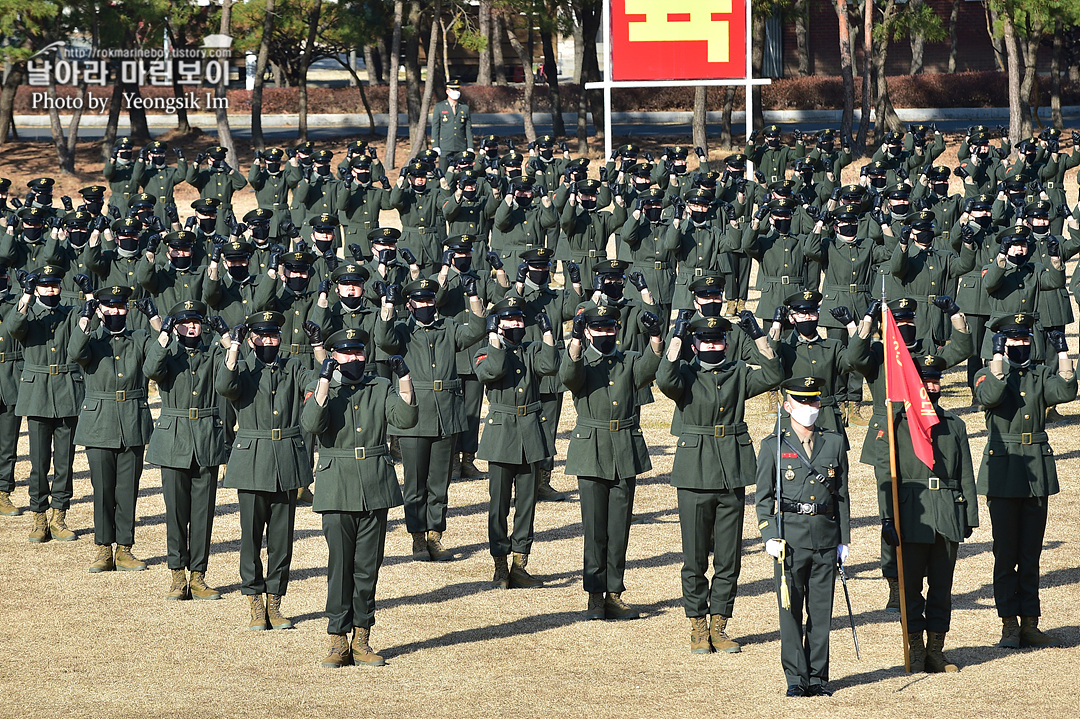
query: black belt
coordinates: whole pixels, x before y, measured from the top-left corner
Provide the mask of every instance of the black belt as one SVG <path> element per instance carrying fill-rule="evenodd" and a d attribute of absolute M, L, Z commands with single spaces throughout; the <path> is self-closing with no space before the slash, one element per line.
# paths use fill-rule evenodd
<path fill-rule="evenodd" d="M 919 486 L 927 485 L 930 490 L 939 491 L 942 487 L 941 478 L 932 476 L 925 479 L 907 478 L 900 478 L 900 483 L 920 485 Z M 959 489 L 959 487 L 951 486 L 948 482 L 944 485 L 946 489 Z"/>
<path fill-rule="evenodd" d="M 633 429 L 638 427 L 638 419 L 636 416 L 628 418 L 612 420 L 600 420 L 588 419 L 579 417 L 576 423 L 580 426 L 607 430 L 613 432 Z"/>
<path fill-rule="evenodd" d="M 519 416 L 519 417 L 538 412 L 542 409 L 542 405 L 539 401 L 523 405 L 506 405 L 493 403 L 489 403 L 489 410 L 495 412 Z"/>
<path fill-rule="evenodd" d="M 435 380 L 430 383 L 421 383 L 414 381 L 413 385 L 413 389 L 417 391 L 430 391 L 439 392 L 456 389 L 461 389 L 461 379 L 455 379 L 453 380 Z"/>
<path fill-rule="evenodd" d="M 748 432 L 748 428 L 746 423 L 737 423 L 733 424 L 707 426 L 691 425 L 684 425 L 681 430 L 687 434 L 695 435 L 719 437 L 731 436 Z"/>
<path fill-rule="evenodd" d="M 301 429 L 297 426 L 284 428 L 264 430 L 246 429 L 238 429 L 236 433 L 236 438 L 241 439 L 268 439 L 277 441 L 288 438 L 295 438 L 301 436 Z"/>
<path fill-rule="evenodd" d="M 160 416 L 184 417 L 191 420 L 195 420 L 206 417 L 214 417 L 218 416 L 218 408 L 190 408 L 186 409 L 176 408 L 167 408 L 163 407 L 160 412 Z"/>
<path fill-rule="evenodd" d="M 109 400 L 113 400 L 117 402 L 123 402 L 132 399 L 146 398 L 146 391 L 141 389 L 123 390 L 119 390 L 111 392 L 97 391 L 87 391 L 85 396 L 89 399 Z"/>
<path fill-rule="evenodd" d="M 319 457 L 336 458 L 340 458 L 362 460 L 388 454 L 388 449 L 386 445 L 375 445 L 377 446 L 346 448 L 319 447 Z"/>
<path fill-rule="evenodd" d="M 832 507 L 831 503 L 812 503 L 794 502 L 786 500 L 781 500 L 780 505 L 781 511 L 786 513 L 811 516 L 815 515 L 832 514 Z"/>

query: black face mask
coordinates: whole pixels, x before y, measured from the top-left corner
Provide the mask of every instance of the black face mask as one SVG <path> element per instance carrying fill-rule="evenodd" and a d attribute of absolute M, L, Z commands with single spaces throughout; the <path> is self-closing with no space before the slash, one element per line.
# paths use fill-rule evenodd
<path fill-rule="evenodd" d="M 22 235 L 27 242 L 34 243 L 40 240 L 44 228 L 40 227 L 24 227 Z"/>
<path fill-rule="evenodd" d="M 594 335 L 590 343 L 602 354 L 610 354 L 615 351 L 616 341 L 616 337 L 613 333 L 612 335 Z"/>
<path fill-rule="evenodd" d="M 1049 225 L 1037 225 L 1033 224 L 1031 229 L 1032 235 L 1036 237 L 1041 238 L 1045 237 L 1049 232 Z"/>
<path fill-rule="evenodd" d="M 776 231 L 782 234 L 786 234 L 790 232 L 792 222 L 791 218 L 775 219 L 773 219 L 773 224 Z"/>
<path fill-rule="evenodd" d="M 1019 267 L 1027 263 L 1030 253 L 1026 252 L 1019 255 L 1013 255 L 1011 254 L 1006 256 L 1006 262 L 1015 267 Z"/>
<path fill-rule="evenodd" d="M 544 285 L 549 281 L 550 275 L 550 270 L 544 269 L 528 269 L 528 278 L 531 283 L 539 287 Z"/>
<path fill-rule="evenodd" d="M 767 143 L 770 148 L 778 148 L 780 144 L 780 137 L 767 137 Z"/>
<path fill-rule="evenodd" d="M 647 220 L 651 223 L 657 223 L 661 220 L 662 214 L 662 207 L 648 207 L 644 209 L 644 214 Z"/>
<path fill-rule="evenodd" d="M 649 188 L 652 184 L 650 178 L 639 178 L 635 177 L 632 181 L 635 188 L 638 192 L 643 192 Z"/>
<path fill-rule="evenodd" d="M 981 228 L 985 229 L 989 228 L 993 220 L 993 216 L 983 216 L 979 217 L 973 218 L 975 223 L 979 225 Z"/>
<path fill-rule="evenodd" d="M 368 184 L 371 179 L 371 172 L 358 172 L 353 175 L 355 181 L 360 184 Z"/>
<path fill-rule="evenodd" d="M 924 249 L 929 247 L 933 243 L 934 233 L 930 230 L 917 230 L 912 233 L 914 242 L 922 248 Z"/>
<path fill-rule="evenodd" d="M 899 203 L 890 205 L 890 210 L 893 215 L 899 217 L 905 217 L 910 211 L 910 203 L 904 202 L 906 203 Z"/>
<path fill-rule="evenodd" d="M 61 299 L 59 294 L 54 295 L 38 295 L 37 300 L 46 307 L 51 309 L 56 308 L 59 304 Z"/>
<path fill-rule="evenodd" d="M 258 224 L 250 225 L 252 237 L 256 239 L 263 240 L 268 238 L 270 234 L 270 226 L 267 224 Z"/>
<path fill-rule="evenodd" d="M 526 331 L 526 327 L 512 327 L 510 328 L 501 328 L 501 333 L 508 343 L 515 345 L 520 345 L 524 338 Z"/>
<path fill-rule="evenodd" d="M 281 163 L 268 162 L 266 168 L 268 173 L 273 174 L 279 173 L 281 170 Z"/>
<path fill-rule="evenodd" d="M 122 253 L 129 253 L 129 256 L 138 250 L 139 241 L 137 237 L 119 237 L 117 240 L 117 246 Z"/>
<path fill-rule="evenodd" d="M 246 280 L 249 276 L 249 271 L 247 266 L 241 265 L 236 266 L 228 266 L 228 274 L 236 281 L 238 282 Z"/>
<path fill-rule="evenodd" d="M 842 237 L 847 238 L 854 238 L 857 233 L 857 225 L 853 224 L 849 224 L 845 225 L 837 225 L 837 234 Z"/>
<path fill-rule="evenodd" d="M 541 148 L 539 151 L 539 157 L 544 160 L 549 161 L 553 158 L 553 151 L 549 148 Z"/>
<path fill-rule="evenodd" d="M 85 209 L 89 212 L 94 215 L 98 215 L 101 211 L 103 207 L 103 202 L 97 201 L 93 202 L 89 202 L 85 203 Z"/>
<path fill-rule="evenodd" d="M 423 195 L 427 192 L 428 188 L 426 183 L 422 184 L 413 183 L 412 187 L 415 193 Z"/>
<path fill-rule="evenodd" d="M 103 315 L 102 322 L 103 326 L 111 333 L 119 333 L 125 328 L 126 322 L 126 314 L 112 314 L 110 315 Z"/>
<path fill-rule="evenodd" d="M 306 167 L 310 167 L 314 164 L 314 160 L 312 156 L 303 156 L 297 155 L 298 161 L 301 166 Z"/>
<path fill-rule="evenodd" d="M 929 399 L 934 406 L 938 405 L 940 397 L 940 392 L 931 392 L 927 389 L 927 394 Z"/>
<path fill-rule="evenodd" d="M 723 307 L 722 301 L 699 301 L 700 310 L 700 314 L 705 317 L 716 317 L 721 316 Z"/>
<path fill-rule="evenodd" d="M 210 168 L 209 168 L 211 172 L 218 173 L 225 171 L 224 163 L 225 164 L 224 160 L 216 160 L 216 159 L 211 162 Z"/>
<path fill-rule="evenodd" d="M 519 207 L 526 209 L 531 207 L 533 197 L 529 196 L 515 196 L 515 199 Z"/>
<path fill-rule="evenodd" d="M 177 270 L 188 270 L 191 266 L 192 258 L 189 254 L 185 256 L 174 256 L 170 258 L 170 261 Z"/>
<path fill-rule="evenodd" d="M 362 306 L 363 298 L 360 296 L 339 297 L 342 306 L 351 312 L 357 310 Z"/>
<path fill-rule="evenodd" d="M 692 222 L 698 224 L 702 224 L 706 222 L 708 215 L 708 211 L 693 211 L 690 213 Z"/>
<path fill-rule="evenodd" d="M 799 334 L 805 337 L 816 337 L 819 323 L 819 320 L 805 320 L 807 321 L 794 322 L 794 327 Z"/>
<path fill-rule="evenodd" d="M 455 256 L 452 261 L 455 269 L 460 273 L 468 272 L 471 268 L 472 259 L 471 256 L 457 257 Z"/>
<path fill-rule="evenodd" d="M 878 189 L 882 189 L 886 187 L 887 181 L 887 177 L 883 176 L 870 177 L 870 185 L 874 188 Z"/>
<path fill-rule="evenodd" d="M 936 195 L 940 197 L 945 197 L 948 193 L 948 183 L 932 183 L 930 186 L 931 191 Z"/>
<path fill-rule="evenodd" d="M 340 363 L 338 367 L 343 379 L 350 382 L 355 382 L 361 379 L 364 375 L 366 364 L 366 360 L 351 360 L 351 361 Z"/>
<path fill-rule="evenodd" d="M 697 353 L 699 360 L 702 364 L 717 365 L 723 363 L 726 355 L 726 350 L 699 350 Z"/>
<path fill-rule="evenodd" d="M 197 348 L 201 343 L 201 337 L 198 335 L 189 336 L 178 334 L 176 336 L 179 343 L 186 348 L 191 349 Z"/>
<path fill-rule="evenodd" d="M 605 282 L 602 286 L 602 293 L 611 299 L 615 300 L 622 299 L 624 292 L 624 285 L 616 282 Z"/>
<path fill-rule="evenodd" d="M 152 164 L 159 167 L 165 164 L 165 155 L 152 155 L 151 160 Z"/>
<path fill-rule="evenodd" d="M 300 293 L 305 291 L 309 282 L 309 278 L 301 276 L 297 276 L 293 277 L 286 278 L 286 284 L 289 288 L 291 290 L 296 293 Z"/>
<path fill-rule="evenodd" d="M 378 261 L 382 264 L 389 264 L 397 258 L 397 252 L 396 248 L 377 250 L 376 254 Z"/>
<path fill-rule="evenodd" d="M 686 173 L 687 169 L 685 162 L 680 163 L 676 161 L 673 165 L 673 171 L 675 175 L 683 175 Z"/>
<path fill-rule="evenodd" d="M 256 345 L 254 348 L 254 352 L 257 358 L 265 364 L 271 364 L 276 360 L 280 347 L 277 345 Z"/>
<path fill-rule="evenodd" d="M 915 325 L 911 324 L 898 324 L 898 329 L 900 334 L 906 345 L 910 346 L 914 344 L 917 338 L 917 330 Z"/>
<path fill-rule="evenodd" d="M 216 218 L 210 217 L 212 218 L 199 218 L 198 221 L 199 228 L 205 233 L 213 232 L 216 226 Z"/>
<path fill-rule="evenodd" d="M 591 211 L 597 209 L 597 200 L 593 199 L 589 200 L 583 199 L 581 201 L 581 207 L 587 211 Z"/>
<path fill-rule="evenodd" d="M 472 189 L 470 190 L 466 189 L 461 191 L 464 199 L 471 201 L 477 197 L 478 193 L 478 189 Z"/>
<path fill-rule="evenodd" d="M 424 325 L 430 324 L 435 321 L 437 309 L 432 305 L 426 306 L 412 308 L 413 315 L 417 322 Z"/>
<path fill-rule="evenodd" d="M 506 172 L 506 176 L 512 179 L 521 177 L 522 173 L 522 169 L 519 167 L 507 167 Z"/>
<path fill-rule="evenodd" d="M 1015 365 L 1026 365 L 1030 362 L 1031 349 L 1031 345 L 1015 345 L 1006 347 L 1006 354 L 1010 362 Z"/>
<path fill-rule="evenodd" d="M 331 170 L 330 165 L 323 163 L 317 165 L 315 169 L 317 174 L 324 177 L 329 176 Z"/>
<path fill-rule="evenodd" d="M 334 240 L 315 240 L 314 244 L 316 248 L 320 254 L 324 254 L 331 249 L 332 244 Z"/>
<path fill-rule="evenodd" d="M 87 244 L 89 232 L 85 230 L 71 230 L 69 233 L 69 242 L 72 247 L 80 248 Z"/>

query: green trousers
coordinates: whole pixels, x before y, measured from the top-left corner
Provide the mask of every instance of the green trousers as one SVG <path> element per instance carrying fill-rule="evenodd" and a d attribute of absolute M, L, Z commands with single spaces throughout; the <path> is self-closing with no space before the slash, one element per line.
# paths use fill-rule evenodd
<path fill-rule="evenodd" d="M 781 643 L 781 661 L 788 685 L 807 687 L 827 684 L 829 676 L 829 634 L 832 615 L 836 567 L 836 548 L 814 550 L 788 546 L 785 558 L 785 566 L 790 597 L 790 610 L 780 606 L 779 594 L 781 570 L 780 563 L 773 561 L 778 600 Z"/>
<path fill-rule="evenodd" d="M 193 572 L 207 570 L 216 502 L 218 467 L 203 467 L 193 466 L 185 470 L 167 467 L 161 467 L 162 485 L 166 511 L 167 545 L 167 560 L 169 569 L 188 569 Z"/>
<path fill-rule="evenodd" d="M 512 552 L 529 555 L 533 543 L 535 513 L 539 478 L 539 463 L 530 463 L 513 464 L 489 462 L 489 492 L 488 533 L 490 553 L 494 557 L 504 557 Z M 508 535 L 508 519 L 512 493 L 514 497 L 514 522 L 512 535 Z"/>
<path fill-rule="evenodd" d="M 50 496 L 52 508 L 65 511 L 69 508 L 73 492 L 73 466 L 75 451 L 73 439 L 78 417 L 49 418 L 45 417 L 27 417 L 31 468 L 29 482 L 30 511 L 36 513 L 45 512 L 50 506 Z M 50 467 L 55 473 L 51 487 L 49 480 Z"/>
<path fill-rule="evenodd" d="M 579 492 L 584 539 L 584 558 L 583 577 L 584 591 L 591 593 L 609 592 L 620 593 L 625 591 L 624 580 L 626 556 L 636 483 L 636 477 L 614 480 L 609 480 L 596 477 L 578 477 Z"/>
<path fill-rule="evenodd" d="M 732 616 L 741 566 L 745 488 L 723 491 L 706 491 L 678 488 L 677 495 L 684 562 L 681 573 L 684 611 L 687 617 L 703 617 L 709 615 Z M 710 550 L 713 555 L 713 574 L 711 584 L 706 577 Z"/>
<path fill-rule="evenodd" d="M 484 392 L 484 386 L 474 374 L 459 374 L 462 383 L 467 421 L 467 430 L 458 435 L 457 447 L 455 451 L 475 455 L 478 449 L 481 415 Z"/>
<path fill-rule="evenodd" d="M 296 501 L 296 491 L 281 491 L 269 492 L 246 490 L 237 490 L 241 528 L 240 562 L 241 588 L 244 595 L 272 594 L 285 595 L 287 590 L 291 563 Z M 267 563 L 265 576 L 260 555 L 264 533 L 266 535 Z"/>
<path fill-rule="evenodd" d="M 14 412 L 15 404 L 0 405 L 0 492 L 13 492 L 16 486 L 15 477 L 15 469 L 17 457 L 17 448 L 22 418 Z"/>
<path fill-rule="evenodd" d="M 376 584 L 384 556 L 388 509 L 380 509 L 366 512 L 322 512 L 322 529 L 328 548 L 326 613 L 328 620 L 327 634 L 348 634 L 353 627 L 370 628 L 374 623 Z"/>
<path fill-rule="evenodd" d="M 456 434 L 448 437 L 417 437 L 399 436 L 404 474 L 404 500 L 406 525 L 409 533 L 432 531 L 445 532 L 452 458 L 456 445 Z"/>
<path fill-rule="evenodd" d="M 93 487 L 94 509 L 95 543 L 99 545 L 134 545 L 136 503 L 143 466 L 144 445 L 115 449 L 87 447 L 86 452 Z"/>
<path fill-rule="evenodd" d="M 946 539 L 938 533 L 933 543 L 907 542 L 903 543 L 904 565 L 904 581 L 908 628 L 908 632 L 921 632 L 925 630 L 942 633 L 949 632 L 952 606 L 952 585 L 959 544 Z M 926 593 L 924 598 L 923 585 L 926 579 Z"/>
<path fill-rule="evenodd" d="M 542 423 L 541 428 L 544 433 L 546 445 L 551 456 L 544 459 L 540 465 L 541 469 L 550 471 L 554 469 L 554 458 L 556 446 L 555 440 L 561 416 L 563 395 L 560 393 L 540 394 Z"/>
<path fill-rule="evenodd" d="M 993 579 L 995 603 L 999 617 L 1041 617 L 1039 590 L 1040 573 L 1039 566 L 1048 514 L 1048 497 L 1011 498 L 988 497 L 987 501 L 992 525 L 994 562 Z"/>

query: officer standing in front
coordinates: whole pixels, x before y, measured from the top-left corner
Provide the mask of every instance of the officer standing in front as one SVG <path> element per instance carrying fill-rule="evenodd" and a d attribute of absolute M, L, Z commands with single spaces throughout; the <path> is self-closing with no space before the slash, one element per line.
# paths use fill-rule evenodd
<path fill-rule="evenodd" d="M 446 83 L 447 100 L 435 103 L 431 123 L 432 148 L 439 154 L 439 169 L 445 172 L 452 154 L 474 147 L 474 139 L 469 105 L 460 101 L 460 81 L 452 80 Z"/>

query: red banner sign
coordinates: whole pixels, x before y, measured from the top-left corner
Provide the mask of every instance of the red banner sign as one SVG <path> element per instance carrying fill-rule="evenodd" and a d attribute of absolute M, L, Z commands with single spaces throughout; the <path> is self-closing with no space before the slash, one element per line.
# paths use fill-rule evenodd
<path fill-rule="evenodd" d="M 745 0 L 611 0 L 612 80 L 620 81 L 737 79 L 746 77 L 746 46 L 748 31 L 746 25 Z"/>

